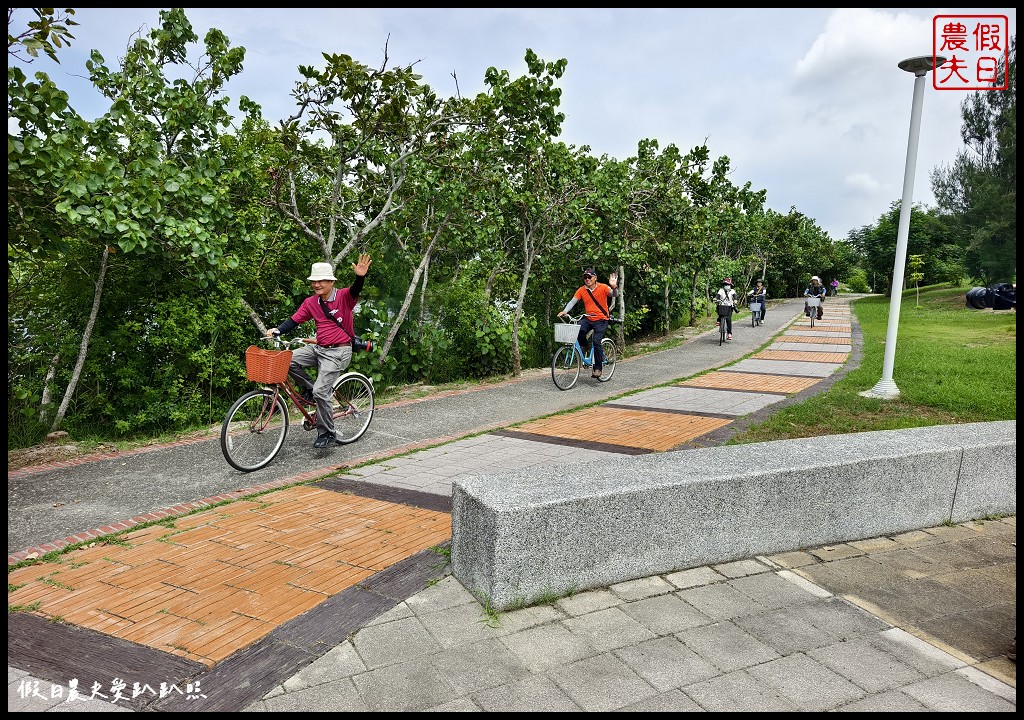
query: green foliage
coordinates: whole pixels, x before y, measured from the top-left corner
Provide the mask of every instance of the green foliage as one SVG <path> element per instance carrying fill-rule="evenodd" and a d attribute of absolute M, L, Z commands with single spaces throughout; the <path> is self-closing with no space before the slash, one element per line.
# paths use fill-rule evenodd
<path fill-rule="evenodd" d="M 70 18 L 75 14 L 75 10 L 70 8 L 59 10 L 52 8 L 31 8 L 36 18 L 25 23 L 28 27 L 17 35 L 12 35 L 10 26 L 13 8 L 9 8 L 9 24 L 8 47 L 9 56 L 27 62 L 20 54 L 22 50 L 33 58 L 37 58 L 41 50 L 55 62 L 61 63 L 56 51 L 64 45 L 70 46 L 70 40 L 75 39 L 68 28 L 79 24 Z"/>
<path fill-rule="evenodd" d="M 868 284 L 866 274 L 862 268 L 853 268 L 846 277 L 845 287 L 849 292 L 856 293 L 867 293 L 872 291 Z"/>
<path fill-rule="evenodd" d="M 254 102 L 242 97 L 243 122 L 228 115 L 225 82 L 241 72 L 244 53 L 215 28 L 203 38 L 203 66 L 188 64 L 198 38 L 181 8 L 160 12 L 159 28 L 132 41 L 118 67 L 94 53 L 87 66 L 94 86 L 111 102 L 106 115 L 87 123 L 48 76 L 9 66 L 8 248 L 9 328 L 9 448 L 40 441 L 61 400 L 69 398 L 65 425 L 80 439 L 85 435 L 139 436 L 216 425 L 232 400 L 248 387 L 242 353 L 262 332 L 258 324 L 277 325 L 310 293 L 305 278 L 310 262 L 332 261 L 346 286 L 354 255 L 365 249 L 375 260 L 356 317 L 356 330 L 379 349 L 353 356 L 352 367 L 372 377 L 379 390 L 408 382 L 438 384 L 503 375 L 550 363 L 552 317 L 578 285 L 580 268 L 594 264 L 602 278 L 621 266 L 625 283 L 623 339 L 659 336 L 708 316 L 708 294 L 729 274 L 740 290 L 763 273 L 773 297 L 797 296 L 810 275 L 841 278 L 851 292 L 887 291 L 899 210 L 895 203 L 873 224 L 852 232 L 848 242 L 835 242 L 794 207 L 786 216 L 764 208 L 765 192 L 733 183 L 729 157 L 714 157 L 706 142 L 687 151 L 646 138 L 625 161 L 554 142 L 565 118 L 559 110 L 566 61 L 545 62 L 529 49 L 522 78 L 492 67 L 483 76 L 488 90 L 474 98 L 441 100 L 410 67 L 377 69 L 342 54 L 325 54 L 322 67 L 301 67 L 295 94 L 301 112 L 281 126 L 268 126 Z M 971 276 L 986 285 L 1000 267 L 1015 273 L 1015 88 L 1009 93 L 981 93 L 963 108 L 969 152 L 939 187 L 944 212 L 914 208 L 910 226 L 911 279 L 952 286 Z M 71 38 L 71 10 L 33 9 L 38 19 L 23 36 L 9 28 L 9 52 L 53 54 Z M 77 360 L 84 354 L 79 385 L 69 387 Z M 394 329 L 395 336 L 385 359 L 379 353 Z"/>
<path fill-rule="evenodd" d="M 931 173 L 932 189 L 940 207 L 948 214 L 965 250 L 965 276 L 977 277 L 983 285 L 1014 279 L 1016 270 L 1016 67 L 1015 36 L 1008 40 L 1006 62 L 1000 62 L 996 77 L 1008 79 L 1008 89 L 1000 91 L 985 90 L 970 94 L 961 104 L 963 122 L 961 136 L 966 146 L 959 151 L 951 166 L 935 168 Z"/>

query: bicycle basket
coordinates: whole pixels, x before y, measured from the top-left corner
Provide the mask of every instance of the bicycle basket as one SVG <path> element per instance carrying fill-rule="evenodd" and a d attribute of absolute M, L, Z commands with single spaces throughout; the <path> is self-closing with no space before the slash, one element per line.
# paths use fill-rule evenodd
<path fill-rule="evenodd" d="M 559 343 L 570 344 L 574 343 L 578 336 L 580 328 L 578 324 L 570 323 L 556 323 L 554 326 L 555 341 Z"/>
<path fill-rule="evenodd" d="M 284 382 L 287 377 L 292 354 L 290 350 L 280 351 L 270 350 L 251 345 L 245 352 L 247 378 L 251 381 L 260 383 L 273 384 Z"/>

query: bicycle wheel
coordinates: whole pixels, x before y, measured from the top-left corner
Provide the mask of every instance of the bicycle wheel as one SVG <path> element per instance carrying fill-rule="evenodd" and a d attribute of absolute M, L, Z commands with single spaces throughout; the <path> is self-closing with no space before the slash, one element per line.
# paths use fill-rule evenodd
<path fill-rule="evenodd" d="M 227 462 L 236 469 L 245 472 L 261 469 L 271 462 L 283 446 L 289 423 L 289 418 L 284 398 L 275 396 L 272 390 L 262 389 L 249 392 L 241 396 L 229 410 L 223 422 L 220 439 L 221 448 Z"/>
<path fill-rule="evenodd" d="M 348 373 L 337 380 L 333 389 L 332 412 L 334 420 L 336 441 L 341 444 L 348 444 L 356 441 L 365 433 L 373 417 L 375 402 L 372 382 L 366 377 L 357 373 Z"/>
<path fill-rule="evenodd" d="M 720 328 L 720 346 L 725 343 L 727 331 L 726 329 L 727 325 L 725 316 L 719 316 Z"/>
<path fill-rule="evenodd" d="M 756 327 L 758 321 L 759 311 L 755 310 L 751 312 L 751 321 L 752 327 Z"/>
<path fill-rule="evenodd" d="M 617 355 L 617 348 L 614 342 L 608 338 L 602 338 L 601 347 L 604 358 L 603 365 L 602 374 L 598 381 L 602 382 L 606 382 L 611 379 L 615 371 Z"/>
<path fill-rule="evenodd" d="M 572 345 L 564 345 L 555 351 L 552 361 L 552 378 L 555 385 L 561 390 L 569 390 L 575 385 L 579 377 L 581 368 L 581 358 Z"/>

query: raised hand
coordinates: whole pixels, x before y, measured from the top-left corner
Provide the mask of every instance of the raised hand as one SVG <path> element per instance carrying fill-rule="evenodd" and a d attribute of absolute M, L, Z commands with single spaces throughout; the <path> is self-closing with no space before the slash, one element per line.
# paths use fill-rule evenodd
<path fill-rule="evenodd" d="M 354 271 L 357 276 L 365 276 L 372 262 L 370 258 L 369 254 L 364 253 L 359 256 L 359 261 L 352 266 Z"/>
<path fill-rule="evenodd" d="M 617 273 L 613 272 L 608 275 L 608 285 L 613 288 L 617 288 Z"/>

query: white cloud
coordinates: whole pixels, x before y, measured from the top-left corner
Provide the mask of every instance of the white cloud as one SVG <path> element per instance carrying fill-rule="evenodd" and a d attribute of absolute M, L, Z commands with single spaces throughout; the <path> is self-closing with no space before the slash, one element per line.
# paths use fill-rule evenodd
<path fill-rule="evenodd" d="M 525 72 L 524 53 L 529 47 L 547 62 L 567 58 L 561 110 L 567 115 L 560 140 L 620 159 L 634 155 L 639 141 L 650 137 L 686 150 L 707 140 L 713 157 L 729 156 L 735 184 L 767 190 L 769 207 L 784 214 L 793 205 L 836 238 L 874 221 L 902 195 L 914 77 L 898 69 L 900 59 L 932 53 L 932 17 L 955 12 L 941 9 L 795 8 L 767 9 L 439 9 L 435 8 L 353 9 L 274 8 L 245 10 L 198 8 L 185 10 L 200 37 L 212 26 L 224 31 L 233 45 L 246 47 L 245 70 L 227 88 L 233 99 L 245 93 L 260 104 L 273 122 L 293 112 L 291 95 L 299 64 L 322 65 L 322 53 L 344 53 L 372 67 L 381 64 L 386 44 L 391 66 L 415 63 L 418 72 L 440 95 L 454 95 L 457 87 L 465 97 L 484 91 L 483 74 L 490 65 L 517 75 Z M 158 23 L 158 9 L 77 9 L 76 40 L 61 52 L 61 67 L 42 59 L 35 64 L 68 90 L 80 111 L 105 109 L 81 78 L 90 48 L 99 48 L 109 63 L 122 55 L 132 31 Z M 940 92 L 929 87 L 924 98 L 914 201 L 933 205 L 927 173 L 936 166 L 950 163 L 960 148 L 960 104 L 968 92 Z M 1011 35 L 1017 30 L 1015 8 L 971 9 L 970 14 L 1008 15 Z"/>

